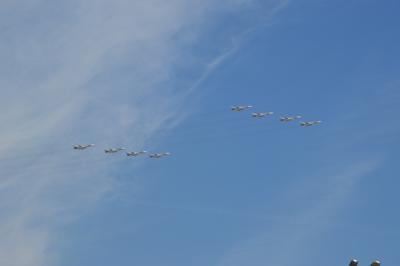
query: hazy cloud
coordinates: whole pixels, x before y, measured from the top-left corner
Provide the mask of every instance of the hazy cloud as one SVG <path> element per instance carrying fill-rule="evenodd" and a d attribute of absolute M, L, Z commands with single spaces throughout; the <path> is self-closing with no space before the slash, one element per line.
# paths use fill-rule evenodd
<path fill-rule="evenodd" d="M 199 69 L 206 69 L 206 75 L 230 53 L 206 55 L 214 60 L 196 60 L 196 53 L 190 48 L 197 42 L 203 42 L 202 38 L 213 25 L 212 21 L 228 12 L 237 12 L 254 1 L 244 0 L 225 0 L 221 1 L 203 0 L 150 0 L 82 1 L 78 0 L 64 1 L 23 0 L 21 1 L 1 1 L 0 32 L 0 55 L 2 62 L 0 69 L 1 106 L 0 121 L 3 126 L 0 135 L 0 165 L 2 172 L 0 179 L 0 265 L 21 266 L 54 265 L 55 250 L 48 249 L 54 240 L 53 232 L 76 217 L 83 210 L 95 206 L 106 193 L 113 189 L 112 171 L 115 167 L 116 159 L 105 160 L 101 148 L 110 145 L 124 145 L 139 148 L 161 130 L 166 130 L 180 119 L 177 114 L 185 87 L 194 87 L 188 82 L 176 89 L 178 70 L 198 64 L 203 64 Z M 70 145 L 75 143 L 97 143 L 96 149 L 78 153 L 73 151 Z"/>

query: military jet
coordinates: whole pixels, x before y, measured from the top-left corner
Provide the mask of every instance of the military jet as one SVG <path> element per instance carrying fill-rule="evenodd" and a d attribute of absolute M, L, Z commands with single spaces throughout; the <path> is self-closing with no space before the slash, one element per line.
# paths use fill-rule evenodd
<path fill-rule="evenodd" d="M 73 149 L 79 150 L 83 150 L 88 148 L 94 146 L 94 144 L 75 144 L 77 145 L 73 145 Z"/>
<path fill-rule="evenodd" d="M 104 152 L 107 153 L 116 153 L 120 151 L 124 150 L 127 148 L 120 147 L 118 148 L 113 148 L 105 149 Z"/>
<path fill-rule="evenodd" d="M 145 154 L 146 153 L 148 152 L 146 151 L 142 150 L 144 151 L 137 151 L 127 152 L 126 155 L 129 156 L 134 156 L 134 157 Z"/>
<path fill-rule="evenodd" d="M 252 117 L 257 118 L 263 118 L 267 116 L 269 116 L 275 113 L 273 112 L 254 112 L 253 114 L 252 112 Z"/>
<path fill-rule="evenodd" d="M 322 123 L 322 121 L 310 121 L 308 122 L 300 122 L 300 125 L 303 127 L 307 127 Z"/>
<path fill-rule="evenodd" d="M 149 154 L 149 157 L 152 158 L 156 158 L 156 159 L 166 156 L 171 155 L 171 153 L 167 152 L 163 153 L 155 153 Z"/>
<path fill-rule="evenodd" d="M 301 116 L 284 116 L 280 118 L 280 121 L 283 122 L 289 122 L 302 118 Z"/>
<path fill-rule="evenodd" d="M 246 106 L 247 105 L 240 105 L 238 106 L 233 106 L 232 105 L 231 110 L 237 112 L 243 111 L 247 109 L 254 107 L 250 105 Z"/>

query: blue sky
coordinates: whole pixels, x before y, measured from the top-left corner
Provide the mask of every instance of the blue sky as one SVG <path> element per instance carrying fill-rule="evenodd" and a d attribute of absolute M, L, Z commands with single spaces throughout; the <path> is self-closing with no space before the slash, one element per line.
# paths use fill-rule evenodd
<path fill-rule="evenodd" d="M 174 265 L 256 266 L 270 264 L 282 266 L 320 264 L 328 266 L 346 265 L 351 258 L 357 258 L 363 266 L 378 258 L 385 265 L 396 265 L 400 259 L 398 250 L 400 215 L 398 211 L 398 172 L 400 81 L 398 75 L 400 69 L 399 2 L 394 0 L 380 1 L 364 0 L 338 1 L 174 0 L 167 3 L 161 0 L 67 1 L 21 0 L 0 2 L 0 55 L 2 59 L 0 79 L 2 113 L 0 119 L 5 128 L 1 131 L 0 180 L 0 264 L 9 266 Z M 122 145 L 134 149 L 172 152 L 170 157 L 157 160 L 104 155 L 102 148 Z M 250 112 L 234 113 L 228 109 L 234 104 L 252 104 L 254 111 L 274 111 L 275 115 L 261 120 L 251 119 Z M 298 115 L 310 120 L 323 120 L 322 125 L 303 129 L 297 123 L 283 124 L 278 121 L 280 115 Z M 82 152 L 71 150 L 73 143 L 97 143 L 95 148 Z"/>

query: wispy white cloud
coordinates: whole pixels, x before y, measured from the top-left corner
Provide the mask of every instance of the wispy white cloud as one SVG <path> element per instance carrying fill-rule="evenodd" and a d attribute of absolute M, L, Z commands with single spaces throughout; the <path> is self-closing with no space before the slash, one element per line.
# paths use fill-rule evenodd
<path fill-rule="evenodd" d="M 358 163 L 352 163 L 339 170 L 328 169 L 323 170 L 318 174 L 303 178 L 290 189 L 286 191 L 278 202 L 281 202 L 275 212 L 268 215 L 273 215 L 285 216 L 274 223 L 268 222 L 268 226 L 256 235 L 236 245 L 220 259 L 217 265 L 224 266 L 231 266 L 247 264 L 256 266 L 266 264 L 287 266 L 296 265 L 309 265 L 309 258 L 314 256 L 319 246 L 323 244 L 323 235 L 341 218 L 341 213 L 349 200 L 356 190 L 358 183 L 377 168 L 382 163 L 378 160 L 368 160 Z"/>
<path fill-rule="evenodd" d="M 211 25 L 210 21 L 227 10 L 240 10 L 250 1 L 174 0 L 170 1 L 152 0 L 81 1 L 77 0 L 52 2 L 40 0 L 2 1 L 0 7 L 2 11 L 1 24 L 0 56 L 3 60 L 0 68 L 1 106 L 0 121 L 3 126 L 0 135 L 0 165 L 2 172 L 0 179 L 0 265 L 21 266 L 54 265 L 54 251 L 49 248 L 55 239 L 53 232 L 76 217 L 83 211 L 96 206 L 101 198 L 115 186 L 112 176 L 113 164 L 117 159 L 105 158 L 99 148 L 108 145 L 124 145 L 140 148 L 159 131 L 168 129 L 168 125 L 176 123 L 175 119 L 184 90 L 180 91 L 173 88 L 177 68 L 185 67 L 197 62 L 188 62 L 183 58 L 190 53 L 191 44 L 200 38 Z M 73 152 L 70 145 L 79 142 L 95 142 L 100 147 L 80 153 Z M 213 69 L 232 53 L 230 49 L 210 63 L 201 79 L 206 78 Z"/>

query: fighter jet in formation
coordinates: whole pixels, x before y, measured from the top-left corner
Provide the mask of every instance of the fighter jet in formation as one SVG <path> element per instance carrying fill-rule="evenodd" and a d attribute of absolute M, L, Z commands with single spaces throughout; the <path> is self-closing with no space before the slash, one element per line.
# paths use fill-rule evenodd
<path fill-rule="evenodd" d="M 104 152 L 107 153 L 116 153 L 120 151 L 124 150 L 127 148 L 120 147 L 118 148 L 113 148 L 105 149 Z"/>
<path fill-rule="evenodd" d="M 297 115 L 299 116 L 284 116 L 280 118 L 280 121 L 283 122 L 291 122 L 298 119 L 302 118 L 302 116 L 301 116 Z"/>
<path fill-rule="evenodd" d="M 148 152 L 146 151 L 142 150 L 144 151 L 137 151 L 127 152 L 126 155 L 129 156 L 133 156 L 135 157 L 141 155 L 143 155 Z"/>
<path fill-rule="evenodd" d="M 94 144 L 75 144 L 77 145 L 73 145 L 73 149 L 80 150 L 84 150 L 90 147 L 94 146 Z"/>
<path fill-rule="evenodd" d="M 165 156 L 171 155 L 171 153 L 167 152 L 163 153 L 154 153 L 148 155 L 150 156 L 148 157 L 157 159 Z"/>
<path fill-rule="evenodd" d="M 254 112 L 253 114 L 252 112 L 252 117 L 257 118 L 263 118 L 274 114 L 274 112 Z"/>
<path fill-rule="evenodd" d="M 240 105 L 238 106 L 232 106 L 231 109 L 233 111 L 238 112 L 246 110 L 253 107 L 254 106 L 249 105 L 245 106 L 247 105 Z"/>
<path fill-rule="evenodd" d="M 300 125 L 303 127 L 307 127 L 322 123 L 322 121 L 310 121 L 308 122 L 300 122 Z"/>

